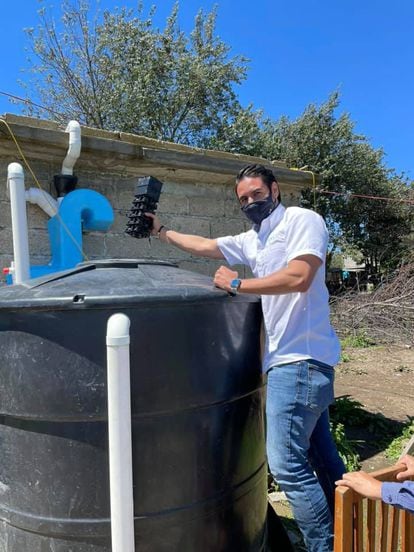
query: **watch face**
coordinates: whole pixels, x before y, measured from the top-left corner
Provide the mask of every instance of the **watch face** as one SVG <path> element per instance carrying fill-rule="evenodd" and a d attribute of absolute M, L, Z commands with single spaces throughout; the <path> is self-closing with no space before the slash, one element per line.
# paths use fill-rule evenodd
<path fill-rule="evenodd" d="M 230 285 L 233 290 L 237 291 L 239 289 L 241 282 L 241 280 L 239 279 L 233 279 Z"/>

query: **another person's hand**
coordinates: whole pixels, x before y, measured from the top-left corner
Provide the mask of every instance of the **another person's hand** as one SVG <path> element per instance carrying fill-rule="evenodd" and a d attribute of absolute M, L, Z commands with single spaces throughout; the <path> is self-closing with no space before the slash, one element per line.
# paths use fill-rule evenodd
<path fill-rule="evenodd" d="M 414 457 L 409 455 L 406 455 L 398 461 L 398 464 L 403 464 L 405 468 L 404 471 L 401 472 L 396 475 L 397 480 L 402 481 L 406 480 L 414 476 Z"/>
<path fill-rule="evenodd" d="M 147 212 L 143 214 L 148 218 L 152 219 L 152 222 L 151 235 L 157 235 L 161 226 L 162 226 L 161 222 L 157 216 L 151 213 Z"/>
<path fill-rule="evenodd" d="M 381 499 L 381 491 L 382 483 L 363 471 L 342 474 L 342 479 L 335 482 L 338 485 L 342 485 L 350 488 L 365 497 L 372 499 Z"/>
<path fill-rule="evenodd" d="M 238 278 L 238 272 L 230 270 L 230 269 L 222 265 L 216 272 L 214 278 L 214 285 L 219 288 L 223 289 L 230 292 L 231 290 L 231 285 L 232 280 Z"/>

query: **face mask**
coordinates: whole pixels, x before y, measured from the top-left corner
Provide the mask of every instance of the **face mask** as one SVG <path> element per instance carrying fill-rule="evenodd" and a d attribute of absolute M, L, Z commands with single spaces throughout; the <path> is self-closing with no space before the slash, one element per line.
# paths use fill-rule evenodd
<path fill-rule="evenodd" d="M 277 206 L 277 202 L 272 200 L 272 196 L 270 193 L 267 198 L 263 200 L 259 200 L 244 206 L 241 209 L 251 222 L 255 224 L 260 225 L 262 221 L 270 215 L 274 210 Z"/>

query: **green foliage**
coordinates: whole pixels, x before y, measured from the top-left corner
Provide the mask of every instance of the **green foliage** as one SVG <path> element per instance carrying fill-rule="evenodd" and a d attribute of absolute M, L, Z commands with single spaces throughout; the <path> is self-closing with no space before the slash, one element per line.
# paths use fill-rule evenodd
<path fill-rule="evenodd" d="M 414 421 L 410 420 L 405 426 L 401 434 L 393 440 L 391 442 L 388 446 L 385 451 L 386 456 L 394 461 L 398 460 L 408 442 L 414 434 Z"/>
<path fill-rule="evenodd" d="M 331 423 L 331 432 L 339 453 L 345 465 L 347 471 L 356 471 L 360 469 L 360 459 L 358 454 L 355 449 L 355 441 L 349 440 L 346 435 L 345 430 L 344 424 L 340 423 Z"/>
<path fill-rule="evenodd" d="M 361 403 L 347 396 L 341 396 L 336 399 L 330 410 L 330 416 L 331 422 L 335 424 L 342 423 L 351 426 L 357 426 L 364 422 L 366 413 Z"/>
<path fill-rule="evenodd" d="M 374 346 L 375 342 L 364 332 L 360 332 L 355 334 L 351 334 L 341 339 L 341 344 L 343 348 L 349 347 L 356 348 L 368 348 Z"/>
<path fill-rule="evenodd" d="M 361 441 L 352 440 L 347 437 L 347 432 L 352 429 L 369 435 L 376 440 L 378 446 L 386 448 L 391 438 L 394 438 L 400 431 L 400 427 L 394 420 L 390 420 L 380 414 L 374 414 L 365 410 L 360 402 L 352 399 L 347 396 L 337 397 L 330 409 L 331 430 L 339 452 L 345 463 L 347 470 L 352 471 L 359 469 L 360 460 L 357 448 Z M 388 448 L 398 448 L 400 454 L 402 450 L 401 445 L 395 441 L 391 441 L 396 445 L 391 444 Z M 409 429 L 405 429 L 402 434 L 406 436 Z M 413 425 L 411 425 L 411 434 L 414 429 Z"/>
<path fill-rule="evenodd" d="M 342 253 L 338 252 L 333 252 L 331 256 L 331 258 L 330 267 L 333 268 L 344 269 L 344 256 Z"/>
<path fill-rule="evenodd" d="M 355 471 L 359 469 L 360 465 L 360 459 L 356 449 L 357 442 L 349 439 L 348 438 L 345 431 L 345 424 L 347 427 L 358 424 L 362 413 L 362 404 L 357 401 L 353 400 L 348 397 L 340 397 L 335 400 L 334 404 L 330 409 L 330 422 L 332 435 L 337 447 L 339 453 L 345 464 L 347 471 Z"/>
<path fill-rule="evenodd" d="M 194 29 L 188 36 L 180 30 L 178 23 L 178 4 L 175 5 L 162 32 L 153 26 L 154 7 L 146 18 L 141 1 L 136 10 L 120 9 L 93 14 L 88 0 L 79 0 L 74 4 L 67 0 L 62 5 L 62 22 L 58 27 L 45 9 L 40 10 L 40 27 L 28 31 L 34 56 L 31 61 L 35 84 L 43 105 L 61 113 L 61 119 L 76 118 L 81 122 L 99 128 L 129 132 L 161 139 L 196 145 L 206 144 L 210 136 L 217 133 L 224 118 L 231 118 L 243 111 L 236 97 L 234 87 L 246 78 L 246 59 L 240 56 L 229 59 L 230 48 L 215 35 L 216 10 L 206 14 L 201 9 L 195 19 Z"/>

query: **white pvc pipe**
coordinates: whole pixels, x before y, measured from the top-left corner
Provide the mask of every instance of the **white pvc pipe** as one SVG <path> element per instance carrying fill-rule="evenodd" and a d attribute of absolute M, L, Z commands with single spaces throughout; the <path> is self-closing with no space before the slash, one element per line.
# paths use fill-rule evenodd
<path fill-rule="evenodd" d="M 7 179 L 10 197 L 14 256 L 13 283 L 18 284 L 29 279 L 30 275 L 29 253 L 28 234 L 25 193 L 24 174 L 22 166 L 18 163 L 10 163 L 8 167 Z"/>
<path fill-rule="evenodd" d="M 130 387 L 130 365 L 129 348 L 130 338 L 129 334 L 130 320 L 126 315 L 119 313 L 111 316 L 108 321 L 106 338 L 107 350 L 108 419 L 109 447 L 111 522 L 112 552 L 135 552 L 134 538 L 133 483 L 132 474 L 132 445 L 131 422 Z"/>
<path fill-rule="evenodd" d="M 73 168 L 76 162 L 79 157 L 81 149 L 81 128 L 79 123 L 74 120 L 70 120 L 66 128 L 65 132 L 69 133 L 69 148 L 65 158 L 63 162 L 62 167 L 61 173 L 65 175 L 73 175 Z"/>
<path fill-rule="evenodd" d="M 38 188 L 31 188 L 25 191 L 25 196 L 26 200 L 33 204 L 37 204 L 49 217 L 55 216 L 58 210 L 58 204 L 56 200 L 47 192 Z"/>

